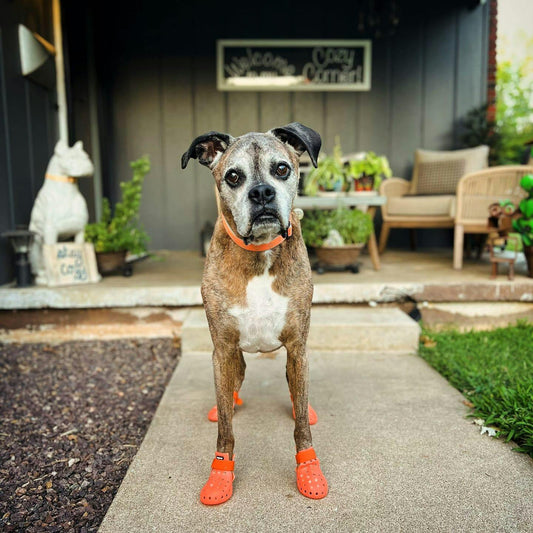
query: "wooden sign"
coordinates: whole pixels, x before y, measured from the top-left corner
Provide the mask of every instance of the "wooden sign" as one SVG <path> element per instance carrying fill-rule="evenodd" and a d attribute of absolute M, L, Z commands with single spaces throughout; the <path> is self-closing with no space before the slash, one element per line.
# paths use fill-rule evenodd
<path fill-rule="evenodd" d="M 55 286 L 90 283 L 99 282 L 101 278 L 98 273 L 93 243 L 87 243 L 80 244 L 69 242 L 64 242 L 51 245 L 43 245 L 43 258 L 49 286 Z"/>
<path fill-rule="evenodd" d="M 227 91 L 364 91 L 371 89 L 371 42 L 367 40 L 218 40 L 217 44 L 217 89 Z"/>

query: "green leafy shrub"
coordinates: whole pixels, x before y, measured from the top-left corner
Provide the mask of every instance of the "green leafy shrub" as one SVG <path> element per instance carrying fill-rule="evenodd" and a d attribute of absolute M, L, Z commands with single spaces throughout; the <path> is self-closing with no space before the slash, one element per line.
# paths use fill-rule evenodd
<path fill-rule="evenodd" d="M 337 230 L 343 239 L 345 244 L 366 243 L 373 230 L 373 225 L 371 216 L 356 209 L 352 210 L 345 208 L 339 208 L 335 210 L 314 210 L 306 211 L 305 215 L 301 222 L 303 238 L 307 246 L 316 247 L 322 246 L 324 241 L 331 230 Z"/>
<path fill-rule="evenodd" d="M 113 215 L 108 198 L 103 198 L 102 205 L 102 216 L 100 221 L 92 224 L 88 224 L 85 228 L 85 240 L 94 244 L 96 252 L 128 251 L 133 254 L 140 254 L 145 252 L 149 238 L 141 225 L 139 218 L 139 212 L 143 182 L 146 174 L 150 171 L 150 162 L 146 155 L 130 163 L 133 173 L 132 180 L 120 183 L 123 201 L 116 203 Z"/>
<path fill-rule="evenodd" d="M 317 191 L 321 188 L 332 191 L 341 191 L 346 189 L 349 185 L 342 161 L 342 153 L 340 145 L 337 139 L 332 157 L 325 155 L 319 158 L 317 165 L 306 177 L 304 189 L 305 194 L 312 196 L 316 195 Z"/>
<path fill-rule="evenodd" d="M 496 126 L 496 121 L 488 121 L 488 105 L 484 104 L 469 111 L 466 115 L 463 121 L 463 133 L 460 140 L 463 147 L 475 147 L 481 145 L 485 145 L 489 146 L 489 166 L 501 164 L 500 157 L 501 136 Z"/>
<path fill-rule="evenodd" d="M 528 174 L 523 176 L 520 182 L 521 187 L 528 193 L 527 197 L 521 200 L 519 207 L 521 217 L 513 220 L 513 229 L 520 234 L 522 241 L 525 246 L 533 246 L 533 175 Z"/>
<path fill-rule="evenodd" d="M 339 137 L 336 137 L 335 144 L 332 156 L 322 155 L 318 161 L 318 166 L 309 173 L 305 180 L 304 193 L 310 196 L 316 195 L 319 188 L 328 191 L 347 191 L 351 189 L 353 179 L 357 180 L 363 177 L 374 177 L 373 189 L 378 189 L 381 183 L 383 177 L 391 177 L 392 175 L 388 160 L 385 156 L 379 156 L 372 152 L 366 152 L 364 159 L 343 161 L 342 152 Z"/>
<path fill-rule="evenodd" d="M 377 156 L 374 152 L 370 151 L 365 154 L 365 158 L 360 160 L 353 160 L 348 162 L 347 167 L 347 173 L 355 179 L 358 179 L 363 176 L 374 177 L 374 189 L 378 189 L 381 183 L 383 177 L 388 178 L 392 176 L 392 172 L 388 160 L 386 156 Z"/>

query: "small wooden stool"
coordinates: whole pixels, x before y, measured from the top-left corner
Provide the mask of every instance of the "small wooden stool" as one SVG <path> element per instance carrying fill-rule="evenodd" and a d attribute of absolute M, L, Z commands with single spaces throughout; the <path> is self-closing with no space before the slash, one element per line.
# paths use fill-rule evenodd
<path fill-rule="evenodd" d="M 514 281 L 514 266 L 517 256 L 517 252 L 519 244 L 518 238 L 513 235 L 507 236 L 501 236 L 496 233 L 489 235 L 488 244 L 490 252 L 490 259 L 492 268 L 491 273 L 491 279 L 495 279 L 498 273 L 498 265 L 501 263 L 509 263 L 508 278 L 510 281 Z M 505 246 L 510 241 L 515 242 L 514 251 L 514 257 L 507 257 L 497 256 L 495 253 L 495 246 Z"/>

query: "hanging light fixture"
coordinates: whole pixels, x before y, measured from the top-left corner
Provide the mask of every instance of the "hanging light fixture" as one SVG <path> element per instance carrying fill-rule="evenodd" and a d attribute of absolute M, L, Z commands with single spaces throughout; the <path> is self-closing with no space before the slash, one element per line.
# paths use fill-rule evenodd
<path fill-rule="evenodd" d="M 399 0 L 367 0 L 361 3 L 358 15 L 358 20 L 357 29 L 359 33 L 378 38 L 388 35 L 394 34 L 399 23 Z"/>

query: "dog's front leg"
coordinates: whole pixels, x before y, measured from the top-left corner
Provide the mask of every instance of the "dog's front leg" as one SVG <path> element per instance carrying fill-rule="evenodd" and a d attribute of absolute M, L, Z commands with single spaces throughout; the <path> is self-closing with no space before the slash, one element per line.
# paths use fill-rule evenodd
<path fill-rule="evenodd" d="M 234 439 L 232 423 L 234 410 L 233 401 L 233 393 L 236 380 L 236 373 L 239 354 L 238 346 L 231 350 L 228 350 L 216 348 L 213 354 L 213 363 L 217 405 L 218 415 L 218 428 L 217 451 L 222 453 L 226 453 L 233 458 L 234 444 Z"/>
<path fill-rule="evenodd" d="M 293 402 L 295 417 L 295 425 L 294 436 L 297 452 L 312 447 L 312 440 L 309 422 L 308 397 L 308 362 L 304 344 L 300 343 L 287 346 L 287 378 Z"/>
<path fill-rule="evenodd" d="M 216 347 L 213 356 L 213 362 L 218 415 L 218 429 L 217 450 L 211 466 L 211 473 L 200 494 L 200 501 L 207 505 L 216 505 L 227 501 L 232 495 L 232 485 L 234 478 L 234 437 L 232 425 L 233 413 L 233 394 L 236 377 L 237 364 L 240 364 L 238 347 L 234 346 L 230 350 L 222 343 L 215 342 Z"/>
<path fill-rule="evenodd" d="M 308 361 L 304 343 L 299 343 L 295 345 L 287 345 L 287 377 L 293 401 L 295 416 L 295 428 L 294 435 L 296 447 L 297 479 L 297 487 L 301 494 L 311 499 L 320 499 L 326 496 L 328 492 L 328 485 L 325 477 L 320 469 L 320 465 L 313 447 L 309 421 L 308 394 Z"/>

